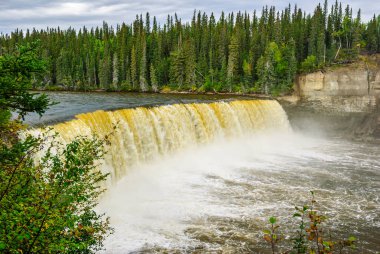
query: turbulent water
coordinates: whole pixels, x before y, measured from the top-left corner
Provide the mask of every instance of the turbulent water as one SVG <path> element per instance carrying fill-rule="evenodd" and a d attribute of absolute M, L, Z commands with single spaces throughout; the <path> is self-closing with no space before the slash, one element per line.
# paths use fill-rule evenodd
<path fill-rule="evenodd" d="M 296 223 L 290 222 L 295 206 L 309 203 L 311 190 L 315 191 L 318 209 L 330 218 L 326 226 L 337 239 L 353 235 L 360 239 L 359 248 L 352 253 L 376 253 L 380 245 L 380 207 L 379 194 L 380 165 L 378 155 L 378 147 L 351 143 L 339 140 L 327 140 L 310 138 L 290 133 L 273 132 L 264 134 L 250 135 L 230 141 L 221 141 L 198 148 L 187 149 L 136 168 L 113 188 L 102 201 L 100 209 L 110 215 L 117 232 L 106 241 L 107 253 L 150 253 L 154 252 L 175 253 L 269 253 L 269 246 L 265 245 L 261 233 L 267 226 L 267 221 L 270 216 L 277 216 L 281 225 L 280 232 L 295 230 Z"/>
<path fill-rule="evenodd" d="M 285 112 L 276 101 L 248 100 L 202 103 L 194 103 L 180 104 L 109 111 L 100 111 L 77 115 L 76 119 L 53 126 L 67 142 L 77 135 L 97 133 L 103 135 L 111 134 L 111 145 L 103 167 L 113 174 L 108 191 L 100 201 L 98 210 L 110 216 L 116 232 L 105 241 L 106 253 L 271 253 L 262 239 L 262 231 L 267 225 L 268 216 L 279 217 L 280 231 L 287 234 L 295 228 L 291 217 L 295 205 L 303 205 L 310 200 L 310 190 L 315 191 L 318 209 L 329 217 L 327 228 L 332 236 L 338 238 L 353 235 L 359 239 L 358 248 L 353 253 L 376 253 L 380 248 L 380 170 L 379 147 L 371 144 L 355 143 L 341 139 L 315 137 L 292 131 Z"/>
<path fill-rule="evenodd" d="M 245 101 L 219 102 L 212 103 L 178 104 L 147 108 L 126 109 L 106 112 L 102 111 L 77 115 L 75 120 L 55 125 L 54 129 L 60 133 L 64 140 L 68 142 L 80 135 L 90 135 L 94 133 L 102 136 L 110 136 L 110 145 L 105 160 L 105 167 L 111 174 L 111 179 L 114 183 L 123 176 L 132 165 L 149 161 L 159 155 L 166 155 L 192 145 L 207 144 L 219 139 L 238 137 L 242 135 L 258 131 L 275 129 L 279 131 L 290 130 L 290 126 L 285 113 L 281 106 L 276 101 L 264 100 L 247 100 Z"/>

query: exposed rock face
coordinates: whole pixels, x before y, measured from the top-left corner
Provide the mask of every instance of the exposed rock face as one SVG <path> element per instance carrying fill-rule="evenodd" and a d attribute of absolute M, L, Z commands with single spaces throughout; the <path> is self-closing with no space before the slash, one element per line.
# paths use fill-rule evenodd
<path fill-rule="evenodd" d="M 348 135 L 352 137 L 367 140 L 375 139 L 380 141 L 380 54 L 368 57 L 363 57 L 361 61 L 348 65 L 331 67 L 326 70 L 299 76 L 297 80 L 294 94 L 280 99 L 289 116 L 292 124 L 295 129 L 315 131 L 322 131 L 330 134 L 337 133 L 343 135 Z"/>
<path fill-rule="evenodd" d="M 324 72 L 319 71 L 314 73 L 299 76 L 297 82 L 296 89 L 296 93 L 303 102 L 308 102 L 317 103 L 327 110 L 345 112 L 371 112 L 376 107 L 377 101 L 380 101 L 380 56 L 372 56 L 363 61 L 341 67 L 333 67 Z"/>

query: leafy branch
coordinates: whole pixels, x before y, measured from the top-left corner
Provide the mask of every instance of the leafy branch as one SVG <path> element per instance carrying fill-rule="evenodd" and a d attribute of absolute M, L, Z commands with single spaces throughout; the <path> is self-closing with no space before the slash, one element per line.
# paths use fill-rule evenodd
<path fill-rule="evenodd" d="M 294 236 L 290 237 L 292 244 L 291 250 L 283 251 L 279 251 L 277 246 L 281 238 L 279 236 L 278 229 L 280 226 L 276 224 L 278 220 L 274 217 L 269 218 L 270 228 L 263 231 L 264 235 L 264 239 L 270 246 L 272 254 L 278 253 L 305 254 L 307 253 L 312 254 L 332 254 L 337 253 L 341 254 L 347 248 L 355 248 L 356 239 L 353 235 L 346 239 L 332 240 L 330 235 L 328 240 L 324 234 L 325 230 L 323 224 L 327 221 L 327 217 L 321 214 L 315 207 L 317 203 L 313 190 L 311 193 L 311 197 L 310 204 L 299 207 L 295 207 L 295 212 L 292 217 L 298 220 L 298 226 Z"/>

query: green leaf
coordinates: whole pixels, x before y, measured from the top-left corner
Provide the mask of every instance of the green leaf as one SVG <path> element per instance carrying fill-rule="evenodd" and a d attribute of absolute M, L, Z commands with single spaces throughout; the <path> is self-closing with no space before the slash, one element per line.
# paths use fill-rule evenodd
<path fill-rule="evenodd" d="M 5 243 L 0 241 L 0 250 L 2 250 L 6 248 L 6 244 Z"/>
<path fill-rule="evenodd" d="M 301 217 L 303 216 L 299 213 L 295 213 L 294 212 L 293 217 Z"/>
<path fill-rule="evenodd" d="M 327 241 L 323 241 L 323 245 L 329 249 L 330 247 L 330 243 Z"/>
<path fill-rule="evenodd" d="M 266 234 L 271 234 L 271 231 L 269 230 L 263 230 L 263 233 Z"/>
<path fill-rule="evenodd" d="M 348 239 L 348 241 L 353 242 L 357 240 L 356 237 L 352 236 L 351 235 Z"/>
<path fill-rule="evenodd" d="M 271 224 L 275 224 L 277 220 L 276 219 L 275 217 L 270 217 L 269 221 Z"/>

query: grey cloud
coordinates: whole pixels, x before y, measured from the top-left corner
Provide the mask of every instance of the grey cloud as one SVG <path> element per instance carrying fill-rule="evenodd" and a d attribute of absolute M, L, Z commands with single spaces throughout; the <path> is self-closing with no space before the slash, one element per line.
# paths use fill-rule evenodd
<path fill-rule="evenodd" d="M 241 10 L 252 13 L 255 8 L 259 13 L 263 5 L 275 5 L 278 9 L 282 9 L 288 5 L 289 0 L 236 0 L 232 1 L 222 0 L 136 0 L 61 0 L 0 0 L 0 8 L 3 12 L 0 16 L 0 32 L 4 33 L 8 33 L 18 28 L 23 29 L 36 27 L 37 29 L 43 28 L 60 26 L 61 28 L 86 26 L 89 27 L 100 25 L 103 20 L 113 25 L 123 22 L 130 23 L 134 20 L 136 14 L 150 12 L 151 16 L 157 16 L 159 22 L 164 23 L 167 15 L 177 13 L 182 20 L 187 21 L 191 19 L 194 9 L 200 10 L 209 13 L 213 12 L 217 16 L 223 11 L 228 12 Z M 380 6 L 369 0 L 349 0 L 343 4 L 349 3 L 356 10 L 361 7 L 363 18 L 369 19 L 375 13 L 380 14 Z M 313 3 L 302 1 L 297 5 L 310 13 L 314 7 Z M 294 6 L 295 0 L 289 2 Z"/>

